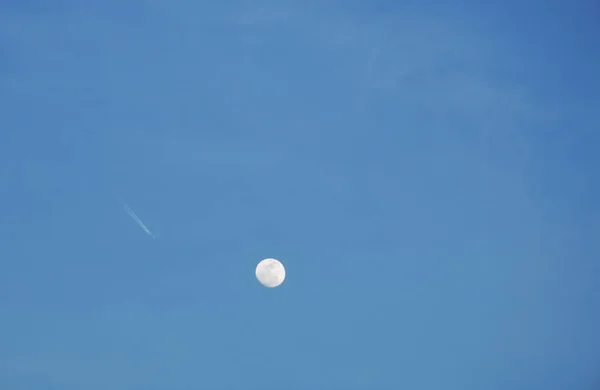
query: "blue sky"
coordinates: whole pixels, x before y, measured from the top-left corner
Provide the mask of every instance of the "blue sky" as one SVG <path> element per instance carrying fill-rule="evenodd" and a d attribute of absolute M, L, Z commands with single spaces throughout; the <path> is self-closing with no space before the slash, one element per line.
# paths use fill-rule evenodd
<path fill-rule="evenodd" d="M 599 7 L 590 1 L 474 2 L 308 1 L 106 1 L 91 6 L 72 1 L 4 0 L 0 2 L 0 383 L 1 389 L 228 390 L 245 389 L 590 390 L 600 383 L 600 267 L 598 262 L 599 208 L 600 52 L 597 47 Z M 264 257 L 276 257 L 286 265 L 287 279 L 281 287 L 267 290 L 254 279 L 254 266 Z M 155 235 L 154 241 L 129 217 L 115 198 L 123 198 Z"/>

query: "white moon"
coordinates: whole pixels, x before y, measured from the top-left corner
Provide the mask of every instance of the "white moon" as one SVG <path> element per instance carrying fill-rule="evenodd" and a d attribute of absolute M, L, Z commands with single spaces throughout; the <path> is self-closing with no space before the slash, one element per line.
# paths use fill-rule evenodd
<path fill-rule="evenodd" d="M 282 263 L 275 259 L 271 258 L 267 258 L 258 263 L 255 273 L 256 273 L 256 277 L 260 283 L 266 287 L 273 288 L 278 286 L 282 284 L 285 278 L 286 274 L 285 269 Z"/>

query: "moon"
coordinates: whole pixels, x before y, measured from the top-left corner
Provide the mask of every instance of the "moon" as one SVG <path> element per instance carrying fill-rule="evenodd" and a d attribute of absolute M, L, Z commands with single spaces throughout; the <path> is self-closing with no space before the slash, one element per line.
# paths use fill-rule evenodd
<path fill-rule="evenodd" d="M 278 286 L 282 284 L 286 276 L 286 272 L 283 264 L 279 261 L 273 258 L 266 258 L 258 263 L 255 273 L 258 280 L 262 285 L 269 288 L 273 288 Z"/>

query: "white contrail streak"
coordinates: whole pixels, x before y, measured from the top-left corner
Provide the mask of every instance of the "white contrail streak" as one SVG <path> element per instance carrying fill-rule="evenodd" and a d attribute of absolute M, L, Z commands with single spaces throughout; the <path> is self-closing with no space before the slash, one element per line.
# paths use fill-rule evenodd
<path fill-rule="evenodd" d="M 151 232 L 137 216 L 133 211 L 127 204 L 123 203 L 123 207 L 125 210 L 144 231 L 153 238 L 155 239 L 155 237 Z"/>

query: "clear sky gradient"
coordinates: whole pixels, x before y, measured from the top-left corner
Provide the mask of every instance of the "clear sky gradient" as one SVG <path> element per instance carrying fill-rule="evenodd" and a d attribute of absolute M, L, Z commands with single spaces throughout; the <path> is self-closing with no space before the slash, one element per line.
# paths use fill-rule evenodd
<path fill-rule="evenodd" d="M 205 1 L 179 0 L 86 1 L 0 0 L 0 388 L 8 390 L 404 390 L 591 390 L 600 389 L 600 179 L 600 6 L 594 1 L 502 1 L 490 2 L 310 0 Z M 286 282 L 277 289 L 264 288 L 255 280 L 254 266 L 265 257 L 279 258 L 287 268 Z M 129 216 L 117 199 L 125 201 L 155 236 L 154 240 Z"/>

